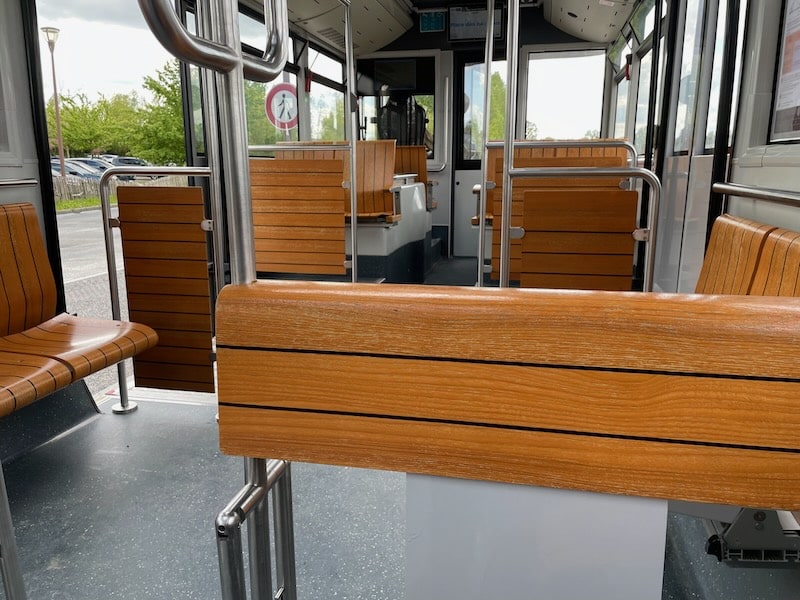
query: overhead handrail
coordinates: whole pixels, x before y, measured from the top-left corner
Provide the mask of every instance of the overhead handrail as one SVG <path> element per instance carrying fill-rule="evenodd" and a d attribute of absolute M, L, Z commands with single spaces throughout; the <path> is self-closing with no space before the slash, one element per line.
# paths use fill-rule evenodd
<path fill-rule="evenodd" d="M 38 180 L 30 178 L 24 179 L 0 179 L 0 187 L 25 187 L 38 185 Z"/>
<path fill-rule="evenodd" d="M 800 206 L 800 193 L 791 191 L 765 188 L 761 188 L 739 184 L 719 182 L 712 185 L 712 192 L 733 196 L 766 201 L 791 206 Z"/>
<path fill-rule="evenodd" d="M 229 72 L 241 64 L 246 78 L 261 82 L 269 82 L 284 69 L 289 53 L 288 9 L 285 0 L 276 0 L 271 11 L 266 10 L 267 0 L 265 0 L 265 24 L 267 36 L 267 43 L 263 59 L 241 54 L 241 50 L 230 31 L 226 31 L 227 43 L 222 43 L 190 34 L 175 11 L 172 3 L 168 0 L 139 0 L 140 9 L 150 29 L 162 45 L 171 53 L 180 59 L 193 64 L 220 72 Z"/>
<path fill-rule="evenodd" d="M 175 175 L 204 176 L 209 177 L 213 174 L 209 167 L 112 167 L 102 173 L 99 183 L 101 212 L 102 216 L 112 313 L 113 320 L 121 320 L 119 289 L 117 278 L 117 270 L 113 234 L 111 230 L 110 197 L 110 187 L 109 183 L 112 178 L 119 175 Z M 119 361 L 117 365 L 119 385 L 120 402 L 112 407 L 112 411 L 116 414 L 127 414 L 137 409 L 136 403 L 129 401 L 127 387 L 127 376 L 124 361 Z M 213 179 L 211 185 L 213 191 Z"/>
<path fill-rule="evenodd" d="M 645 254 L 645 266 L 643 280 L 643 291 L 652 291 L 655 260 L 656 231 L 662 187 L 658 177 L 651 171 L 643 168 L 633 167 L 530 167 L 528 168 L 508 168 L 508 180 L 517 178 L 578 177 L 618 176 L 624 178 L 636 178 L 644 180 L 650 187 L 651 193 L 649 200 L 647 244 Z M 501 234 L 510 240 L 510 228 L 507 220 L 503 220 Z M 509 270 L 509 264 L 505 264 L 507 274 Z M 501 256 L 501 274 L 503 266 Z"/>

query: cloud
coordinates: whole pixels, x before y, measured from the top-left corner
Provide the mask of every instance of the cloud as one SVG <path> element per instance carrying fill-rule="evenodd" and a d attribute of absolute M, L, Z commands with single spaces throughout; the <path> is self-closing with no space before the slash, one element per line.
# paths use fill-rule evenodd
<path fill-rule="evenodd" d="M 43 26 L 48 25 L 48 22 L 73 18 L 100 24 L 114 24 L 137 28 L 147 28 L 138 4 L 135 0 L 112 0 L 38 0 L 37 7 L 39 24 Z"/>

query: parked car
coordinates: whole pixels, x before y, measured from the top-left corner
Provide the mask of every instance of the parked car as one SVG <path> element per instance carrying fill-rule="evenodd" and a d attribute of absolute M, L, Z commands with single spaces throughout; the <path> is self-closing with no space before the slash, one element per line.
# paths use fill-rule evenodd
<path fill-rule="evenodd" d="M 100 174 L 96 171 L 90 168 L 77 163 L 71 162 L 68 158 L 64 163 L 65 174 L 91 180 L 100 180 Z M 51 168 L 56 171 L 61 174 L 60 162 L 59 159 L 51 159 Z"/>
<path fill-rule="evenodd" d="M 76 162 L 89 167 L 101 173 L 104 172 L 113 165 L 109 162 L 100 158 L 88 157 L 78 157 L 69 159 L 70 162 Z"/>
<path fill-rule="evenodd" d="M 142 159 L 137 157 L 121 156 L 116 156 L 111 161 L 114 166 L 137 167 L 150 166 L 150 164 Z M 147 176 L 140 176 L 146 178 L 155 179 L 159 177 L 154 175 L 153 176 L 145 175 Z"/>

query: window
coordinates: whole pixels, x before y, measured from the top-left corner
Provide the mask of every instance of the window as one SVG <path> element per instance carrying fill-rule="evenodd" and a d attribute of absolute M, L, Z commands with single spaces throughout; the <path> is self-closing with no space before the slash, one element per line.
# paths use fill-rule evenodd
<path fill-rule="evenodd" d="M 526 139 L 578 139 L 599 137 L 601 124 L 605 73 L 605 55 L 602 50 L 592 51 L 548 52 L 530 53 L 528 60 L 528 80 L 526 114 Z"/>
<path fill-rule="evenodd" d="M 626 132 L 627 107 L 628 103 L 629 80 L 624 77 L 617 83 L 616 105 L 615 112 L 615 118 L 613 128 L 613 137 L 620 139 L 625 138 Z"/>
<path fill-rule="evenodd" d="M 691 134 L 694 122 L 696 103 L 696 91 L 699 77 L 700 58 L 702 51 L 702 4 L 700 0 L 689 0 L 686 9 L 686 18 L 682 48 L 683 52 L 675 127 L 674 152 L 688 152 L 691 141 Z"/>
<path fill-rule="evenodd" d="M 637 100 L 633 143 L 638 153 L 642 154 L 645 148 L 648 113 L 650 101 L 650 91 L 652 68 L 652 52 L 648 52 L 639 59 L 639 72 L 637 80 Z"/>
<path fill-rule="evenodd" d="M 245 104 L 249 145 L 260 145 L 273 144 L 279 141 L 298 141 L 298 130 L 296 126 L 290 129 L 279 129 L 268 120 L 266 112 L 266 97 L 270 89 L 279 82 L 272 82 L 267 84 L 245 80 L 244 85 Z M 284 72 L 280 83 L 287 83 L 296 87 L 297 83 L 295 75 Z"/>
<path fill-rule="evenodd" d="M 344 104 L 345 94 L 321 84 L 312 81 L 309 96 L 311 120 L 311 140 L 341 141 L 345 139 L 345 111 Z"/>

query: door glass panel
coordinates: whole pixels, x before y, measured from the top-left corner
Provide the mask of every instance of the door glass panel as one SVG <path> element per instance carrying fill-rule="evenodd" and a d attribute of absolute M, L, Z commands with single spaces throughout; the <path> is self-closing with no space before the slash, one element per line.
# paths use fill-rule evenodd
<path fill-rule="evenodd" d="M 696 91 L 700 68 L 700 58 L 702 51 L 702 37 L 701 0 L 689 0 L 686 9 L 686 21 L 682 48 L 683 52 L 675 127 L 674 152 L 688 152 L 692 137 L 692 129 L 694 121 Z"/>
<path fill-rule="evenodd" d="M 624 78 L 619 81 L 617 85 L 616 106 L 614 128 L 614 137 L 620 139 L 625 137 L 628 99 L 629 85 L 628 78 Z"/>
<path fill-rule="evenodd" d="M 526 116 L 526 138 L 531 139 L 575 139 L 599 137 L 601 124 L 605 73 L 605 56 L 603 51 L 585 52 L 562 52 L 530 53 L 528 60 L 528 82 Z"/>
<path fill-rule="evenodd" d="M 647 121 L 650 98 L 650 91 L 652 67 L 652 52 L 648 52 L 640 60 L 639 68 L 637 102 L 634 135 L 634 145 L 638 153 L 642 154 L 645 149 Z"/>
<path fill-rule="evenodd" d="M 463 160 L 480 160 L 482 156 L 484 143 L 483 127 L 484 117 L 484 92 L 485 72 L 484 63 L 465 64 L 463 77 L 464 85 L 463 95 L 464 109 L 464 125 Z M 491 71 L 490 101 L 489 140 L 503 140 L 505 136 L 506 86 L 505 80 L 507 72 L 506 61 L 493 61 Z"/>

